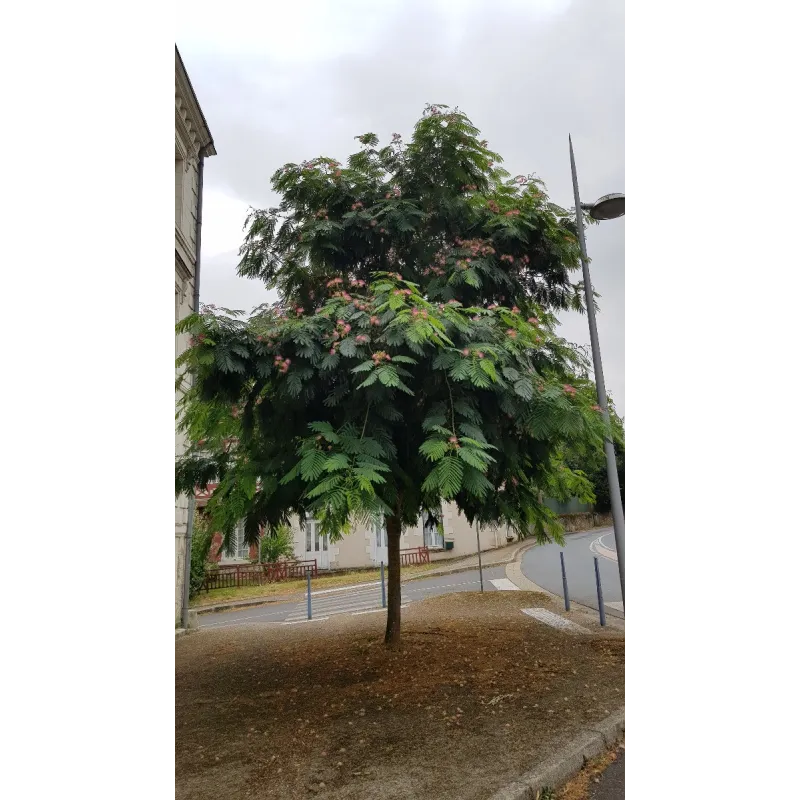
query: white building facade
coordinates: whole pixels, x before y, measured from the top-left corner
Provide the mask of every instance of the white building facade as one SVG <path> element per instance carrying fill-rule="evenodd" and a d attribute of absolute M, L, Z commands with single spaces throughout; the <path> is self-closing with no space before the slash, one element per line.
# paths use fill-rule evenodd
<path fill-rule="evenodd" d="M 200 235 L 202 215 L 202 175 L 204 159 L 216 153 L 211 135 L 179 53 L 176 46 L 175 60 L 175 323 L 184 318 L 195 310 L 199 301 Z M 189 496 L 181 496 L 175 502 L 175 612 L 176 620 L 180 617 L 184 583 L 189 505 Z M 175 358 L 188 347 L 188 336 L 175 336 Z M 185 438 L 176 430 L 175 446 L 176 458 L 186 450 Z"/>

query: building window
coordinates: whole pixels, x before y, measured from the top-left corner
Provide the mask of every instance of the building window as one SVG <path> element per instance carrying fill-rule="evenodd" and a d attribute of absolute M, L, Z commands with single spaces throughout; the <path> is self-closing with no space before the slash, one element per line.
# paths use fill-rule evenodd
<path fill-rule="evenodd" d="M 434 548 L 444 549 L 444 535 L 443 524 L 434 517 L 431 513 L 427 511 L 423 513 L 422 521 L 423 531 L 423 541 L 424 545 L 430 548 Z"/>
<path fill-rule="evenodd" d="M 225 553 L 228 558 L 239 560 L 249 560 L 250 547 L 245 541 L 244 523 L 243 521 L 238 524 L 234 530 L 230 549 Z"/>
<path fill-rule="evenodd" d="M 306 549 L 307 554 L 311 553 L 328 552 L 328 536 L 320 534 L 319 526 L 319 522 L 308 516 L 305 525 Z"/>
<path fill-rule="evenodd" d="M 376 547 L 380 548 L 388 546 L 385 519 L 381 518 L 379 522 L 374 523 L 374 528 L 376 543 Z"/>

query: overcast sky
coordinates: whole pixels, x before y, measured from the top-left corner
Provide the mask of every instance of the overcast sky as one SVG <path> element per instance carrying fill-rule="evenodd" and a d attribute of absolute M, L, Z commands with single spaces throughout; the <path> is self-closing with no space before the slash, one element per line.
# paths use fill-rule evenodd
<path fill-rule="evenodd" d="M 246 310 L 268 299 L 262 283 L 236 277 L 237 253 L 247 206 L 265 207 L 278 204 L 268 179 L 280 165 L 324 155 L 343 160 L 358 148 L 352 137 L 371 130 L 385 143 L 395 131 L 407 138 L 427 102 L 460 107 L 502 156 L 511 175 L 534 172 L 543 179 L 554 202 L 573 207 L 567 135 L 572 134 L 583 202 L 624 189 L 624 0 L 293 0 L 289 3 L 194 2 L 179 5 L 176 40 L 214 138 L 218 155 L 206 161 L 204 198 L 201 285 L 201 301 Z M 594 286 L 601 295 L 598 321 L 607 387 L 624 416 L 624 219 L 591 226 L 587 234 Z M 569 340 L 589 346 L 586 316 L 563 313 L 560 334 Z"/>

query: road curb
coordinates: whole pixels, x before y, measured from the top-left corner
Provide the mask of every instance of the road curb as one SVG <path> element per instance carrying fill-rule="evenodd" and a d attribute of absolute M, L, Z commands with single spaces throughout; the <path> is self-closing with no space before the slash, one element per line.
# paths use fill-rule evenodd
<path fill-rule="evenodd" d="M 563 746 L 557 756 L 550 757 L 492 795 L 490 800 L 531 800 L 538 797 L 541 791 L 547 788 L 558 789 L 577 774 L 588 760 L 592 759 L 611 747 L 622 738 L 625 728 L 624 706 L 598 723 L 588 728 Z"/>
<path fill-rule="evenodd" d="M 201 615 L 230 611 L 261 606 L 278 603 L 301 602 L 305 596 L 305 592 L 296 594 L 273 597 L 265 597 L 207 606 L 198 606 L 191 609 Z M 400 582 L 405 583 L 439 576 L 459 573 L 479 569 L 477 564 L 463 565 L 450 568 L 443 568 L 405 578 Z M 520 554 L 524 551 L 537 545 L 535 541 L 522 541 L 508 556 L 500 560 L 489 562 L 482 565 L 483 569 L 505 566 L 508 574 L 508 567 L 518 561 Z M 556 598 L 557 596 L 539 587 L 523 576 L 520 569 L 519 574 L 532 588 L 526 590 L 540 592 Z M 584 533 L 588 531 L 575 531 L 564 534 L 566 536 L 579 533 Z M 508 575 L 510 579 L 519 585 L 518 581 Z M 464 556 L 463 559 L 473 558 L 476 556 Z"/>
<path fill-rule="evenodd" d="M 287 602 L 300 602 L 305 598 L 305 593 L 295 593 L 297 594 L 266 598 L 256 598 L 211 606 L 200 606 L 191 609 L 201 615 Z M 434 570 L 405 578 L 400 582 L 404 583 L 463 572 L 477 570 L 479 565 L 464 565 Z M 483 569 L 505 566 L 514 562 L 520 552 L 530 547 L 535 546 L 535 542 L 524 542 L 512 552 L 509 556 L 504 559 L 483 564 Z M 473 556 L 466 556 L 463 558 L 470 558 Z"/>
<path fill-rule="evenodd" d="M 540 593 L 548 596 L 554 602 L 564 604 L 564 599 L 562 596 L 549 591 L 540 586 L 525 576 L 521 568 L 521 559 L 506 565 L 506 576 L 522 590 Z M 625 619 L 624 613 L 621 613 L 604 603 L 607 618 L 611 617 L 618 622 L 624 625 Z M 571 599 L 571 604 L 593 614 L 598 614 L 598 610 L 590 606 L 588 606 Z"/>

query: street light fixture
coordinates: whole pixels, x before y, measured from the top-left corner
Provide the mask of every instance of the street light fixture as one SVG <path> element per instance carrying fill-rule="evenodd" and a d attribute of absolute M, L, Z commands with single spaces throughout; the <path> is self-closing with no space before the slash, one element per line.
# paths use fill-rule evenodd
<path fill-rule="evenodd" d="M 580 201 L 577 174 L 571 136 L 569 140 L 571 167 L 576 213 L 576 219 L 580 246 L 586 304 L 598 400 L 604 419 L 610 430 L 610 420 L 596 322 L 593 290 L 590 276 L 583 221 L 584 209 L 594 220 L 605 220 L 619 218 L 625 214 L 625 194 L 610 194 L 602 197 L 592 205 L 582 205 Z M 611 506 L 623 606 L 625 602 L 625 525 L 614 446 L 611 438 L 607 436 L 604 441 L 604 446 L 610 494 Z"/>
<path fill-rule="evenodd" d="M 625 194 L 613 193 L 604 196 L 599 199 L 593 204 L 583 204 L 582 207 L 593 219 L 600 221 L 614 219 L 624 216 L 625 212 Z"/>

